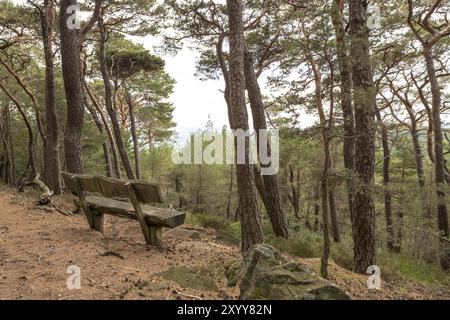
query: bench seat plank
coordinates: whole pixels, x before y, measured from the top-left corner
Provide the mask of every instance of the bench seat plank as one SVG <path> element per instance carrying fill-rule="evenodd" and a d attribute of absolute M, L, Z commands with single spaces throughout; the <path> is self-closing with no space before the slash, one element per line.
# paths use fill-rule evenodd
<path fill-rule="evenodd" d="M 139 218 L 135 215 L 133 206 L 130 202 L 125 202 L 103 197 L 95 196 L 89 196 L 85 198 L 92 211 L 135 220 Z M 148 224 L 163 227 L 174 228 L 183 224 L 185 219 L 185 213 L 167 209 L 159 208 L 148 205 L 141 205 L 142 210 L 145 215 L 145 219 Z M 80 207 L 82 203 L 77 199 L 75 199 L 75 204 Z"/>

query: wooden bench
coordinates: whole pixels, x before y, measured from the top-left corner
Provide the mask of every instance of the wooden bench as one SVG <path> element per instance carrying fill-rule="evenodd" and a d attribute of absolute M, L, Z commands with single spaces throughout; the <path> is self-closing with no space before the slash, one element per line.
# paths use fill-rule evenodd
<path fill-rule="evenodd" d="M 138 221 L 144 235 L 146 243 L 152 245 L 161 246 L 162 236 L 162 227 L 173 228 L 183 224 L 185 219 L 185 213 L 180 212 L 173 210 L 160 208 L 148 205 L 154 203 L 163 203 L 162 196 L 158 185 L 152 183 L 140 181 L 126 181 L 99 176 L 77 175 L 65 172 L 61 172 L 62 176 L 68 190 L 78 197 L 74 202 L 79 207 L 83 209 L 90 228 L 103 233 L 103 215 L 107 214 Z M 130 200 L 128 202 L 117 200 L 117 198 Z"/>

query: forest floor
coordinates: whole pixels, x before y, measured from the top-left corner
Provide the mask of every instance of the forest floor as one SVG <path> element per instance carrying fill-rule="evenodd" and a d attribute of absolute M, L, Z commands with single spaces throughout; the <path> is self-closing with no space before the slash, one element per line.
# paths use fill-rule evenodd
<path fill-rule="evenodd" d="M 145 246 L 138 222 L 107 216 L 105 224 L 105 235 L 89 230 L 83 215 L 70 217 L 59 213 L 40 210 L 35 208 L 36 198 L 31 194 L 19 194 L 10 190 L 1 190 L 0 198 L 0 299 L 196 299 L 218 299 L 222 300 L 237 299 L 238 289 L 228 287 L 224 272 L 224 266 L 229 261 L 240 257 L 239 248 L 223 243 L 215 238 L 215 230 L 188 225 L 163 231 L 163 248 Z M 440 289 L 409 281 L 383 284 L 381 291 L 369 291 L 366 285 L 367 277 L 354 274 L 332 263 L 330 269 L 331 280 L 349 292 L 352 297 L 358 299 L 450 299 L 450 289 Z M 67 267 L 77 265 L 81 271 L 81 290 L 68 290 L 66 283 L 68 278 Z M 318 259 L 300 259 L 299 263 L 317 270 L 320 263 Z M 67 210 L 74 209 L 67 198 L 55 198 L 54 203 Z"/>

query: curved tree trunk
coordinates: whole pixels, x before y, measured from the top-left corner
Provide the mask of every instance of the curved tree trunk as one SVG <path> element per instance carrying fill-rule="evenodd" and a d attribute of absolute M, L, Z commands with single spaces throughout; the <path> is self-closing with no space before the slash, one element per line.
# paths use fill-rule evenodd
<path fill-rule="evenodd" d="M 105 168 L 106 176 L 111 177 L 113 176 L 113 171 L 110 152 L 107 139 L 105 136 L 105 142 L 102 143 L 103 152 L 104 154 L 105 164 Z M 97 127 L 100 134 L 104 136 L 105 127 L 104 123 L 102 121 L 98 116 L 96 112 L 92 107 L 87 100 L 87 97 L 85 97 L 85 105 L 87 109 L 91 115 Z"/>
<path fill-rule="evenodd" d="M 1 119 L 0 128 L 0 133 L 2 140 L 4 148 L 5 155 L 3 157 L 3 164 L 2 162 L 3 167 L 2 178 L 5 184 L 9 184 L 10 186 L 14 186 L 13 177 L 14 173 L 13 172 L 13 165 L 12 154 L 8 138 L 7 125 L 7 106 L 3 112 L 5 117 Z"/>
<path fill-rule="evenodd" d="M 124 141 L 123 140 L 122 135 L 119 124 L 116 111 L 113 106 L 112 96 L 113 97 L 110 79 L 108 72 L 106 61 L 106 32 L 101 18 L 99 18 L 98 23 L 100 31 L 100 67 L 105 89 L 105 102 L 107 111 L 110 117 L 111 122 L 114 135 L 117 146 L 125 171 L 129 180 L 136 180 L 135 175 L 128 156 Z"/>
<path fill-rule="evenodd" d="M 37 172 L 35 156 L 34 149 L 34 136 L 33 129 L 29 120 L 20 103 L 0 81 L 0 87 L 16 106 L 27 128 L 28 136 L 28 163 L 31 169 L 31 174 L 33 177 L 36 176 Z"/>
<path fill-rule="evenodd" d="M 112 133 L 105 115 L 99 104 L 97 100 L 92 93 L 87 83 L 84 81 L 84 87 L 89 96 L 91 101 L 100 116 L 101 120 L 103 124 L 103 127 L 106 131 L 109 143 L 110 148 L 112 156 L 114 172 L 117 179 L 121 179 L 121 175 L 119 157 L 117 153 L 117 149 L 115 143 L 113 133 Z M 105 157 L 106 159 L 106 154 Z"/>
<path fill-rule="evenodd" d="M 258 159 L 261 151 L 259 146 L 260 130 L 267 130 L 267 126 L 265 112 L 265 108 L 257 78 L 254 68 L 251 55 L 246 49 L 244 53 L 245 77 L 245 83 L 249 98 L 253 121 L 253 127 L 256 132 L 257 137 Z M 264 203 L 271 222 L 274 233 L 278 236 L 286 238 L 288 237 L 288 228 L 287 221 L 282 209 L 279 187 L 276 173 L 273 175 L 263 175 L 262 178 L 264 186 Z M 267 157 L 271 158 L 271 149 L 269 141 L 267 141 Z M 270 167 L 271 164 L 261 164 L 262 167 Z"/>
<path fill-rule="evenodd" d="M 133 149 L 135 161 L 135 169 L 136 177 L 139 181 L 141 178 L 141 166 L 140 162 L 139 145 L 136 126 L 136 121 L 134 109 L 134 105 L 132 100 L 132 96 L 128 89 L 125 89 L 126 93 L 126 99 L 129 109 L 130 124 L 133 143 Z"/>

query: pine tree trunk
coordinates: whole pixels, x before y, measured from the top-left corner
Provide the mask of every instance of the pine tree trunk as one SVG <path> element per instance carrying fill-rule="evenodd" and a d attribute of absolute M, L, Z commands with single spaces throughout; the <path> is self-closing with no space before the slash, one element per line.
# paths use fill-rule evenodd
<path fill-rule="evenodd" d="M 45 73 L 46 77 L 45 82 L 46 125 L 44 144 L 44 183 L 56 194 L 60 194 L 62 190 L 61 185 L 59 147 L 59 127 L 56 106 L 54 75 L 53 40 L 55 10 L 52 0 L 45 0 L 43 10 L 41 13 L 41 21 L 45 63 Z"/>
<path fill-rule="evenodd" d="M 60 0 L 60 29 L 61 49 L 62 69 L 67 105 L 67 115 L 64 141 L 65 153 L 66 170 L 72 173 L 80 174 L 84 172 L 82 150 L 82 134 L 84 123 L 84 101 L 81 74 L 82 76 L 82 65 L 80 55 L 80 49 L 78 44 L 77 29 L 69 29 L 67 22 L 69 19 L 68 6 L 77 5 L 77 0 Z"/>
<path fill-rule="evenodd" d="M 110 117 L 111 122 L 117 148 L 124 167 L 126 173 L 129 180 L 136 180 L 135 175 L 130 161 L 127 152 L 125 144 L 123 140 L 121 131 L 117 116 L 117 113 L 113 106 L 113 100 L 112 88 L 106 62 L 106 35 L 105 28 L 100 17 L 99 21 L 100 37 L 100 66 L 101 72 L 103 79 L 105 91 L 105 102 L 107 111 Z"/>
<path fill-rule="evenodd" d="M 332 9 L 332 19 L 336 36 L 338 63 L 341 79 L 341 107 L 344 120 L 344 135 L 343 144 L 344 166 L 347 171 L 347 189 L 349 208 L 350 219 L 353 221 L 353 208 L 354 186 L 353 181 L 351 176 L 355 168 L 354 162 L 355 160 L 355 133 L 354 114 L 352 102 L 352 69 L 351 62 L 348 55 L 348 50 L 345 38 L 345 32 L 344 21 L 342 16 L 343 4 L 343 0 L 333 0 Z"/>
<path fill-rule="evenodd" d="M 246 49 L 244 53 L 245 65 L 245 81 L 251 108 L 253 123 L 253 127 L 257 135 L 257 141 L 258 155 L 259 153 L 259 148 L 260 130 L 267 130 L 267 126 L 265 112 L 265 108 L 257 78 L 254 68 L 251 55 Z M 262 176 L 264 188 L 264 203 L 271 222 L 274 233 L 278 236 L 286 238 L 288 237 L 288 228 L 287 221 L 282 209 L 279 187 L 276 173 L 273 175 L 264 175 Z M 271 153 L 271 147 L 268 139 L 267 144 L 267 155 L 270 159 Z M 261 164 L 262 167 L 266 166 L 270 168 L 270 164 Z"/>
<path fill-rule="evenodd" d="M 323 171 L 321 179 L 321 200 L 322 206 L 323 240 L 323 250 L 322 254 L 321 261 L 320 273 L 323 278 L 328 278 L 328 262 L 330 251 L 330 247 L 328 215 L 328 209 L 329 181 L 329 170 L 331 158 L 328 133 L 327 129 L 323 129 L 324 159 Z"/>
<path fill-rule="evenodd" d="M 133 149 L 135 161 L 135 167 L 136 179 L 140 180 L 141 178 L 141 166 L 140 162 L 139 145 L 136 126 L 136 121 L 134 109 L 134 105 L 133 103 L 131 94 L 127 88 L 126 91 L 126 99 L 129 109 L 130 124 L 130 128 L 132 136 L 133 145 Z"/>
<path fill-rule="evenodd" d="M 411 116 L 411 122 L 410 131 L 413 144 L 414 148 L 414 154 L 416 170 L 420 192 L 420 198 L 422 206 L 422 210 L 425 217 L 430 218 L 432 214 L 430 207 L 428 203 L 427 198 L 425 186 L 425 175 L 424 170 L 422 149 L 420 139 L 419 132 L 417 126 L 417 121 Z"/>
<path fill-rule="evenodd" d="M 353 228 L 354 254 L 354 272 L 365 274 L 368 267 L 375 263 L 375 210 L 372 189 L 374 176 L 375 148 L 375 136 L 374 113 L 376 106 L 375 92 L 373 84 L 373 74 L 369 49 L 369 31 L 367 25 L 367 0 L 351 0 L 349 8 L 350 32 L 351 44 L 350 53 L 353 69 L 353 90 L 355 117 L 355 169 L 357 176 L 357 184 L 354 197 Z"/>
<path fill-rule="evenodd" d="M 8 135 L 7 121 L 8 113 L 8 109 L 7 107 L 2 110 L 3 116 L 1 120 L 0 127 L 0 133 L 2 140 L 5 154 L 3 158 L 3 163 L 4 169 L 2 178 L 5 183 L 13 187 L 13 172 L 12 159 L 10 145 Z"/>
<path fill-rule="evenodd" d="M 0 87 L 16 106 L 26 126 L 28 135 L 28 160 L 27 169 L 31 167 L 31 177 L 35 177 L 37 173 L 36 163 L 35 156 L 35 150 L 34 141 L 35 139 L 33 129 L 30 121 L 26 113 L 20 103 L 12 93 L 0 82 Z M 5 151 L 8 151 L 9 156 L 9 148 L 5 147 Z M 12 159 L 7 158 L 10 160 Z M 6 135 L 5 138 L 6 140 Z"/>
<path fill-rule="evenodd" d="M 234 172 L 233 167 L 234 169 L 234 165 L 232 165 L 230 166 L 229 185 L 227 198 L 227 202 L 226 213 L 227 219 L 231 219 L 231 204 L 233 188 L 233 182 Z"/>
<path fill-rule="evenodd" d="M 233 130 L 241 129 L 246 132 L 249 128 L 245 97 L 244 49 L 243 20 L 242 21 L 243 5 L 241 0 L 227 0 L 229 27 L 229 45 L 230 49 L 229 60 L 230 85 L 229 89 L 230 111 L 230 125 Z M 255 244 L 262 243 L 263 239 L 261 220 L 258 204 L 254 173 L 252 166 L 249 162 L 249 139 L 245 138 L 246 164 L 236 164 L 236 170 L 239 200 L 239 213 L 241 224 L 242 246 L 242 251 L 246 252 L 249 248 Z"/>
<path fill-rule="evenodd" d="M 101 121 L 103 125 L 102 126 L 105 130 L 108 138 L 109 146 L 106 142 L 106 149 L 111 151 L 107 153 L 113 154 L 112 155 L 113 166 L 116 179 L 121 179 L 121 174 L 119 158 L 117 151 L 113 134 L 110 128 L 106 117 L 104 113 L 90 89 L 87 83 L 84 81 L 84 87 L 89 96 L 92 103 L 100 116 Z M 105 160 L 107 157 L 112 158 L 105 154 Z M 106 163 L 108 166 L 108 159 Z"/>
<path fill-rule="evenodd" d="M 423 55 L 424 55 L 426 61 L 427 71 L 431 87 L 432 95 L 432 106 L 434 137 L 435 176 L 437 203 L 437 208 L 438 228 L 441 237 L 448 238 L 450 237 L 448 216 L 444 188 L 445 190 L 445 163 L 443 149 L 443 136 L 441 118 L 441 106 L 442 108 L 440 86 L 436 74 L 433 57 L 433 52 L 431 47 L 424 47 Z M 440 265 L 443 270 L 450 270 L 450 246 L 446 241 L 442 240 L 440 243 L 441 248 L 440 253 Z"/>
<path fill-rule="evenodd" d="M 319 190 L 320 186 L 319 181 L 317 181 L 314 190 L 314 226 L 313 230 L 316 232 L 319 232 L 320 227 L 319 218 L 320 204 L 319 206 L 320 195 Z"/>
<path fill-rule="evenodd" d="M 290 190 L 287 195 L 290 202 L 294 210 L 294 214 L 297 219 L 300 220 L 300 194 L 299 178 L 300 174 L 299 173 L 299 169 L 297 172 L 297 176 L 295 176 L 294 171 L 291 164 L 289 164 L 289 170 L 288 168 L 289 174 L 289 183 Z"/>
<path fill-rule="evenodd" d="M 329 188 L 328 194 L 329 204 L 330 217 L 331 227 L 331 233 L 333 237 L 333 241 L 336 243 L 340 243 L 341 241 L 340 231 L 338 218 L 337 217 L 337 213 L 335 195 L 334 190 L 331 189 L 333 188 Z"/>
<path fill-rule="evenodd" d="M 105 136 L 105 142 L 102 143 L 103 153 L 104 153 L 105 165 L 105 170 L 106 176 L 111 177 L 113 176 L 113 171 L 110 152 L 108 142 L 108 140 Z M 97 127 L 100 134 L 104 136 L 105 127 L 104 123 L 102 121 L 98 116 L 96 112 L 92 107 L 87 100 L 87 97 L 85 97 L 85 105 L 92 117 Z"/>
<path fill-rule="evenodd" d="M 392 195 L 390 189 L 390 165 L 391 153 L 389 145 L 388 136 L 388 131 L 385 125 L 383 124 L 381 114 L 378 108 L 376 110 L 376 117 L 379 124 L 381 128 L 382 146 L 383 152 L 383 175 L 384 197 L 384 206 L 386 227 L 387 241 L 387 247 L 389 251 L 398 251 L 395 241 L 395 236 L 393 219 L 392 208 Z"/>

